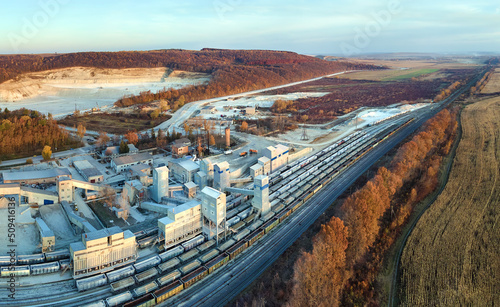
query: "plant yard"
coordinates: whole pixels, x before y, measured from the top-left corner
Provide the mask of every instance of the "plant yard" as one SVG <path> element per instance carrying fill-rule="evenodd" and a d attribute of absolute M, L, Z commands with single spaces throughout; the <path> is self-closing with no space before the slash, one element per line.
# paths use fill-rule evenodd
<path fill-rule="evenodd" d="M 462 113 L 463 136 L 459 145 L 447 186 L 435 202 L 421 218 L 412 233 L 403 252 L 400 269 L 401 273 L 399 298 L 401 306 L 494 306 L 500 304 L 500 232 L 498 220 L 500 213 L 500 174 L 499 170 L 500 142 L 500 97 L 480 101 L 466 107 Z"/>

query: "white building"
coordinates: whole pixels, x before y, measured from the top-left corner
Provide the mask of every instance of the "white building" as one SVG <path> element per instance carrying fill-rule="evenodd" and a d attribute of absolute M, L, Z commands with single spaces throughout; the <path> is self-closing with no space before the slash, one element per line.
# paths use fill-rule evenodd
<path fill-rule="evenodd" d="M 229 164 L 227 161 L 223 161 L 225 162 L 217 163 L 214 167 L 214 187 L 219 190 L 223 192 L 226 187 L 230 187 L 230 173 Z"/>
<path fill-rule="evenodd" d="M 219 237 L 215 235 L 224 231 L 226 218 L 226 194 L 210 187 L 206 187 L 201 191 L 202 197 L 203 228 L 204 233 L 208 236 L 208 239 L 212 239 L 214 236 Z"/>
<path fill-rule="evenodd" d="M 137 257 L 136 241 L 135 236 L 130 230 L 122 231 L 118 226 L 100 230 L 88 233 L 82 234 L 82 241 L 70 244 L 71 259 L 73 263 L 73 278 L 78 278 L 90 275 L 94 275 L 103 272 L 112 270 L 118 267 L 126 265 L 135 261 Z"/>
<path fill-rule="evenodd" d="M 158 220 L 158 223 L 160 239 L 165 238 L 165 248 L 172 245 L 190 238 L 202 232 L 202 224 L 201 203 L 198 201 L 191 201 L 168 210 L 167 216 Z"/>
<path fill-rule="evenodd" d="M 289 149 L 289 148 L 283 145 L 279 144 L 276 146 L 270 146 L 268 147 L 263 150 L 264 156 L 270 160 L 270 173 L 274 172 L 282 166 L 288 163 Z"/>
<path fill-rule="evenodd" d="M 262 165 L 257 163 L 257 164 L 251 166 L 250 169 L 250 175 L 252 178 L 256 178 L 258 176 L 263 174 L 263 167 Z"/>
<path fill-rule="evenodd" d="M 137 153 L 139 154 L 128 155 L 115 158 L 111 161 L 111 167 L 118 173 L 119 173 L 130 168 L 130 166 L 140 164 L 140 163 L 148 165 L 153 163 L 153 158 L 151 154 L 149 153 Z"/>
<path fill-rule="evenodd" d="M 189 159 L 176 159 L 168 162 L 168 167 L 173 177 L 178 181 L 182 183 L 186 183 L 190 181 L 194 181 L 194 176 L 200 169 L 199 165 L 193 161 Z"/>
<path fill-rule="evenodd" d="M 73 165 L 75 168 L 82 176 L 87 182 L 94 183 L 102 182 L 104 178 L 103 179 L 103 174 L 94 166 L 87 160 L 81 160 L 79 161 L 73 161 Z"/>
<path fill-rule="evenodd" d="M 252 205 L 261 212 L 261 216 L 267 214 L 271 209 L 269 201 L 269 177 L 264 175 L 260 175 L 254 178 L 254 197 L 252 200 Z"/>
<path fill-rule="evenodd" d="M 153 190 L 152 196 L 153 200 L 159 203 L 161 203 L 162 197 L 168 197 L 169 181 L 169 170 L 166 166 L 162 166 L 162 167 L 155 168 L 153 171 L 153 186 L 152 190 Z"/>
<path fill-rule="evenodd" d="M 258 159 L 258 164 L 262 165 L 263 169 L 263 174 L 268 175 L 271 173 L 271 161 L 269 158 L 265 157 L 262 157 Z"/>

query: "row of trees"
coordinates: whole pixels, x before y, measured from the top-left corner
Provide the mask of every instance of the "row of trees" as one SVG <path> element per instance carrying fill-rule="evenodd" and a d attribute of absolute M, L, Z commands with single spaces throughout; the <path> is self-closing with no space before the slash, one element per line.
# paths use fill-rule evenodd
<path fill-rule="evenodd" d="M 67 132 L 58 126 L 57 122 L 50 115 L 46 116 L 34 111 L 24 109 L 13 111 L 5 109 L 0 115 L 1 120 L 0 129 L 0 157 L 7 158 L 40 154 L 45 145 L 55 148 L 61 148 L 69 144 L 78 143 L 78 141 L 71 139 Z"/>
<path fill-rule="evenodd" d="M 360 189 L 346 199 L 341 208 L 341 219 L 333 217 L 313 239 L 313 248 L 311 252 L 304 252 L 296 263 L 294 269 L 294 290 L 290 301 L 292 305 L 307 306 L 368 305 L 372 304 L 377 305 L 375 289 L 375 279 L 381 266 L 384 254 L 393 243 L 416 203 L 434 190 L 437 184 L 437 176 L 442 156 L 447 154 L 450 149 L 457 127 L 455 116 L 445 109 L 426 123 L 424 129 L 399 149 L 389 168 L 380 168 L 375 176 Z"/>

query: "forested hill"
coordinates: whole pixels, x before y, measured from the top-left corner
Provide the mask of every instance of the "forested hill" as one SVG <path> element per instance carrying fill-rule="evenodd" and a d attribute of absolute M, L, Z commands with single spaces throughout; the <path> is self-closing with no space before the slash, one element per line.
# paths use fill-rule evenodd
<path fill-rule="evenodd" d="M 233 65 L 271 68 L 275 70 L 300 67 L 304 70 L 304 74 L 319 73 L 326 71 L 338 70 L 339 67 L 354 67 L 365 68 L 361 66 L 338 62 L 334 63 L 308 56 L 300 55 L 292 52 L 253 50 L 238 50 L 204 49 L 197 51 L 172 49 L 168 50 L 109 52 L 84 52 L 55 55 L 0 55 L 0 83 L 16 77 L 23 73 L 35 72 L 54 69 L 78 66 L 104 68 L 137 68 L 168 67 L 174 69 L 196 72 L 212 73 L 224 66 Z"/>
<path fill-rule="evenodd" d="M 180 90 L 173 90 L 167 89 L 156 93 L 144 92 L 139 95 L 120 98 L 115 104 L 121 107 L 145 103 L 160 99 L 166 100 L 173 105 L 182 95 L 185 102 L 216 97 L 269 87 L 307 79 L 347 70 L 364 69 L 380 69 L 382 68 L 369 65 L 337 61 L 326 61 L 318 58 L 285 51 L 241 50 L 206 49 L 197 51 L 169 49 L 169 50 L 113 52 L 86 52 L 55 55 L 8 55 L 0 56 L 0 83 L 17 77 L 23 73 L 78 66 L 102 68 L 141 68 L 164 67 L 174 70 L 209 73 L 214 77 L 208 84 L 187 87 Z"/>

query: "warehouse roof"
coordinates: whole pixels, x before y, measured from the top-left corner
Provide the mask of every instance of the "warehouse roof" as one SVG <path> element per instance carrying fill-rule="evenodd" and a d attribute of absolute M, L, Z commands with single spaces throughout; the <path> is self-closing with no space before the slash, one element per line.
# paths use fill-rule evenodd
<path fill-rule="evenodd" d="M 263 166 L 260 164 L 257 164 L 253 165 L 249 168 L 255 171 L 256 170 L 258 170 L 262 168 Z"/>
<path fill-rule="evenodd" d="M 35 171 L 13 172 L 6 172 L 2 173 L 4 181 L 14 181 L 31 180 L 49 178 L 61 176 L 71 176 L 70 171 L 66 168 L 55 168 L 51 169 Z"/>
<path fill-rule="evenodd" d="M 136 154 L 124 156 L 123 156 L 113 159 L 114 162 L 116 166 L 142 162 L 151 159 L 152 159 L 152 157 L 150 153 L 140 153 Z"/>
<path fill-rule="evenodd" d="M 196 188 L 197 186 L 194 182 L 190 181 L 190 182 L 185 183 L 185 187 L 188 189 Z"/>
<path fill-rule="evenodd" d="M 219 196 L 223 193 L 210 187 L 205 187 L 204 189 L 203 187 L 202 193 L 203 193 L 215 199 L 219 197 Z"/>
<path fill-rule="evenodd" d="M 92 232 L 86 233 L 82 235 L 86 238 L 86 241 L 95 240 L 100 238 L 109 237 L 109 236 L 123 232 L 118 226 L 114 226 L 112 227 L 99 230 Z"/>
<path fill-rule="evenodd" d="M 266 157 L 262 156 L 264 157 L 259 158 L 258 161 L 259 162 L 263 164 L 269 163 L 270 161 L 270 159 Z"/>

